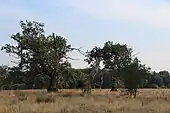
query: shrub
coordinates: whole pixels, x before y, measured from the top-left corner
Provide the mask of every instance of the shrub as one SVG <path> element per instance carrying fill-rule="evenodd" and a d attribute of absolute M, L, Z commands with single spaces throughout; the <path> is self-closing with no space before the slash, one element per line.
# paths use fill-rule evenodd
<path fill-rule="evenodd" d="M 23 101 L 27 100 L 27 95 L 23 92 L 19 91 L 15 91 L 14 93 L 15 97 L 16 95 L 19 101 Z"/>
<path fill-rule="evenodd" d="M 55 99 L 53 95 L 40 95 L 42 96 L 38 96 L 36 99 L 36 102 L 39 103 L 54 103 L 55 101 Z"/>
<path fill-rule="evenodd" d="M 61 95 L 64 97 L 72 97 L 72 93 L 66 93 Z"/>
<path fill-rule="evenodd" d="M 159 88 L 159 86 L 155 84 L 152 84 L 147 87 L 149 88 L 157 88 L 155 89 Z"/>

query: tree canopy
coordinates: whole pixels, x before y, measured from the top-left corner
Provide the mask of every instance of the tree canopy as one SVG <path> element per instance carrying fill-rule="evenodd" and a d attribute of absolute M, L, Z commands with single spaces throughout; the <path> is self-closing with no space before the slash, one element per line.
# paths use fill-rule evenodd
<path fill-rule="evenodd" d="M 79 69 L 74 69 L 68 59 L 74 59 L 69 56 L 68 53 L 77 50 L 81 53 L 80 48 L 74 48 L 69 44 L 67 39 L 54 33 L 50 35 L 45 35 L 44 23 L 33 21 L 20 21 L 21 32 L 12 35 L 11 38 L 16 44 L 6 44 L 0 48 L 1 50 L 16 58 L 16 60 L 12 62 L 17 64 L 18 66 L 10 67 L 4 65 L 0 66 L 0 86 L 4 89 L 11 89 L 9 88 L 18 89 L 15 87 L 28 89 L 33 88 L 45 88 L 49 91 L 56 91 L 60 88 L 82 88 L 87 86 L 99 88 L 111 88 L 112 90 L 117 87 L 123 87 L 129 89 L 133 89 L 145 87 L 170 87 L 170 76 L 169 72 L 165 70 L 158 72 L 154 72 L 152 73 L 150 68 L 140 62 L 139 58 L 133 56 L 133 49 L 126 44 L 122 44 L 111 41 L 106 41 L 101 48 L 96 46 L 89 50 L 85 53 L 85 62 L 89 64 L 89 68 Z"/>

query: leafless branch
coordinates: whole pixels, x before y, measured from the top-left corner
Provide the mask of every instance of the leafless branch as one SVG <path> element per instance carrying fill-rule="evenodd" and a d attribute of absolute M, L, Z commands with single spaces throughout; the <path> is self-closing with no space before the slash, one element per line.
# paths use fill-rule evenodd
<path fill-rule="evenodd" d="M 81 49 L 82 47 L 78 48 L 69 48 L 73 51 L 74 50 L 76 50 L 83 55 L 85 55 L 85 54 Z"/>
<path fill-rule="evenodd" d="M 64 57 L 67 59 L 74 60 L 81 60 L 79 59 L 72 58 L 67 56 L 68 57 Z"/>
<path fill-rule="evenodd" d="M 15 61 L 11 61 L 12 63 L 19 64 L 19 62 Z"/>
<path fill-rule="evenodd" d="M 133 55 L 131 56 L 134 57 L 139 54 L 139 52 Z"/>

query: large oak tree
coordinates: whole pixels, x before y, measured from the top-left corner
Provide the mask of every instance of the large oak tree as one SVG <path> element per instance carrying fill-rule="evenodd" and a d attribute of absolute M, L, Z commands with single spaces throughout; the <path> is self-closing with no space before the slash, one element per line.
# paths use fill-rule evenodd
<path fill-rule="evenodd" d="M 27 78 L 26 80 L 30 82 L 31 81 L 33 81 L 34 77 L 38 75 L 47 75 L 50 77 L 50 81 L 48 89 L 50 91 L 56 91 L 58 88 L 59 84 L 60 84 L 64 83 L 62 82 L 64 78 L 62 74 L 63 74 L 64 70 L 68 70 L 71 66 L 67 59 L 69 58 L 67 54 L 67 53 L 79 49 L 71 48 L 71 45 L 67 44 L 67 40 L 64 38 L 60 36 L 53 34 L 49 36 L 46 36 L 44 30 L 44 24 L 42 23 L 37 22 L 33 21 L 22 21 L 20 22 L 21 26 L 21 32 L 12 35 L 11 38 L 16 43 L 15 45 L 9 44 L 4 45 L 1 49 L 14 56 L 18 59 L 18 62 L 16 62 L 18 65 L 18 69 L 21 71 L 25 72 L 25 74 Z"/>

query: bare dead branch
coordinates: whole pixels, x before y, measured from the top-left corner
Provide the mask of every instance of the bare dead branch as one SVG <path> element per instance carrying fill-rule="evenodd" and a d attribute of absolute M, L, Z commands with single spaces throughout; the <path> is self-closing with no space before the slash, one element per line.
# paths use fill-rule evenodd
<path fill-rule="evenodd" d="M 73 51 L 76 50 L 77 51 L 83 55 L 85 55 L 85 54 L 81 49 L 82 47 L 78 48 L 69 48 Z"/>
<path fill-rule="evenodd" d="M 11 61 L 12 63 L 19 64 L 19 62 L 15 61 Z"/>
<path fill-rule="evenodd" d="M 67 59 L 74 60 L 81 60 L 79 59 L 72 58 L 67 56 L 68 57 L 64 57 Z"/>
<path fill-rule="evenodd" d="M 131 56 L 134 57 L 139 54 L 139 52 L 133 55 Z"/>
<path fill-rule="evenodd" d="M 132 55 L 132 57 L 134 57 L 140 53 L 138 51 L 137 53 Z M 132 53 L 136 52 L 134 51 L 133 49 Z"/>

